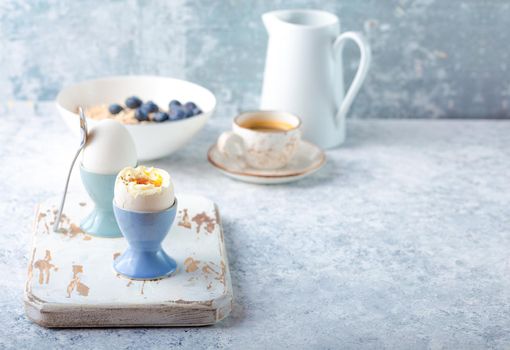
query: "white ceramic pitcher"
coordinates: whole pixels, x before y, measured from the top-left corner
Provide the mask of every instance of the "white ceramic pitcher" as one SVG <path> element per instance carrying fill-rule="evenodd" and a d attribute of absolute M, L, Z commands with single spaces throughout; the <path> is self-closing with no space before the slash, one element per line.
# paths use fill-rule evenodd
<path fill-rule="evenodd" d="M 366 76 L 370 63 L 371 55 L 369 45 L 361 34 L 353 32 L 340 33 L 340 26 L 338 17 L 328 12 L 315 10 L 281 10 L 265 13 L 262 18 L 269 34 L 269 38 L 261 101 L 261 109 L 287 111 L 299 116 L 302 121 L 303 136 L 323 148 L 330 148 L 340 145 L 345 139 L 345 117 Z M 346 94 L 344 88 L 341 52 L 345 42 L 349 39 L 353 40 L 359 47 L 361 53 L 359 67 L 350 87 Z"/>

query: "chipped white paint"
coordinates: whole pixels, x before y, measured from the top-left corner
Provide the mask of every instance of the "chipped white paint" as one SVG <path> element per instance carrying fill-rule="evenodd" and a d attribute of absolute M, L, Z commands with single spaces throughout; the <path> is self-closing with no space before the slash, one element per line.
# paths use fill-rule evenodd
<path fill-rule="evenodd" d="M 50 230 L 57 199 L 52 199 L 40 205 L 34 224 L 34 238 L 25 293 L 25 305 L 28 316 L 41 325 L 52 327 L 71 327 L 182 325 L 201 325 L 214 323 L 227 316 L 231 310 L 232 290 L 219 213 L 214 203 L 202 197 L 178 194 L 179 206 L 177 217 L 171 231 L 163 243 L 164 248 L 178 263 L 177 272 L 169 278 L 149 281 L 137 281 L 124 278 L 115 273 L 112 267 L 113 258 L 125 250 L 127 245 L 124 239 L 111 239 L 92 237 L 81 232 L 75 224 L 89 211 L 89 204 L 77 197 L 69 198 L 62 224 L 65 233 L 55 233 Z"/>

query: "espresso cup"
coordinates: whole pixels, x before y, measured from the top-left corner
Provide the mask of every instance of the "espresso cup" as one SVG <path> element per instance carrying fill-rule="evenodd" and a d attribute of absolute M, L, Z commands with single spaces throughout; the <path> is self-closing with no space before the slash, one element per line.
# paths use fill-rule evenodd
<path fill-rule="evenodd" d="M 301 137 L 301 132 L 299 129 L 301 122 L 297 116 L 286 112 L 270 111 L 257 111 L 243 113 L 233 119 L 232 131 L 223 132 L 218 139 L 217 146 L 220 153 L 225 157 L 232 160 L 242 161 L 253 168 L 268 170 L 281 168 L 287 165 L 297 151 Z"/>

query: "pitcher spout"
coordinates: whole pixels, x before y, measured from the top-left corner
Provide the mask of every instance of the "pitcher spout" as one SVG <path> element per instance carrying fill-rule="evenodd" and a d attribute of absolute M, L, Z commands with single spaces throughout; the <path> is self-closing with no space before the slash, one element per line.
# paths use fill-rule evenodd
<path fill-rule="evenodd" d="M 266 30 L 270 35 L 278 20 L 276 12 L 277 11 L 273 11 L 265 13 L 262 16 L 262 20 L 266 29 Z"/>

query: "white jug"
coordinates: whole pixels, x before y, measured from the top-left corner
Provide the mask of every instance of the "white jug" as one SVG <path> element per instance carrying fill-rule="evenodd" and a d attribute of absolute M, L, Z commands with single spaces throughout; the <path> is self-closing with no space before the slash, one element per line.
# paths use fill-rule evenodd
<path fill-rule="evenodd" d="M 366 76 L 371 60 L 370 47 L 361 34 L 353 32 L 340 33 L 339 18 L 329 12 L 314 10 L 281 10 L 265 13 L 262 18 L 269 34 L 269 38 L 260 109 L 286 111 L 299 116 L 302 120 L 303 137 L 324 148 L 330 148 L 340 145 L 345 139 L 345 117 Z M 353 40 L 359 47 L 361 55 L 359 67 L 350 87 L 346 94 L 344 88 L 341 53 L 344 43 L 349 39 Z"/>

